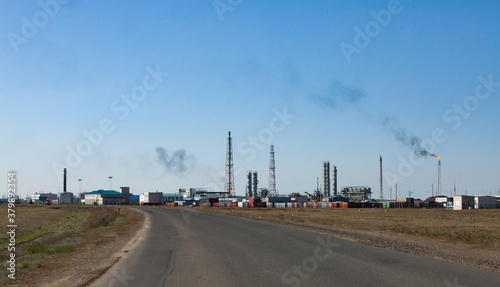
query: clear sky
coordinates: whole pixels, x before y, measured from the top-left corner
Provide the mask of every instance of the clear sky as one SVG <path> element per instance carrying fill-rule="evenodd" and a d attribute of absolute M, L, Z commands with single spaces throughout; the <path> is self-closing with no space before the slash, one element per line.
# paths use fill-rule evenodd
<path fill-rule="evenodd" d="M 259 171 L 259 187 L 268 187 L 269 145 L 275 145 L 277 191 L 282 194 L 315 190 L 317 176 L 322 180 L 323 161 L 329 161 L 338 168 L 338 186 L 364 185 L 372 188 L 374 198 L 379 198 L 379 155 L 383 156 L 384 176 L 384 197 L 389 197 L 389 186 L 397 183 L 399 194 L 425 198 L 431 195 L 431 185 L 437 190 L 437 159 L 429 156 L 417 157 L 413 153 L 426 149 L 442 158 L 442 194 L 451 195 L 455 181 L 458 194 L 499 194 L 500 138 L 499 132 L 500 116 L 500 1 L 259 1 L 237 0 L 171 1 L 9 1 L 0 1 L 0 98 L 1 171 L 6 175 L 11 169 L 17 172 L 21 196 L 37 192 L 62 190 L 62 167 L 68 167 L 68 191 L 79 192 L 78 178 L 82 178 L 82 191 L 109 188 L 111 175 L 111 187 L 130 186 L 134 194 L 155 190 L 172 193 L 178 187 L 207 187 L 211 190 L 223 190 L 228 130 L 232 133 L 236 168 L 235 183 L 237 195 L 244 195 L 247 170 Z"/>

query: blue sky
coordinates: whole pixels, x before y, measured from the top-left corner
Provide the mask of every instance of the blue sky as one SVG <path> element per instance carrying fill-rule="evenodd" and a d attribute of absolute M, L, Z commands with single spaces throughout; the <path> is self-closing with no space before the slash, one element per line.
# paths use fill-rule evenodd
<path fill-rule="evenodd" d="M 260 186 L 268 187 L 269 144 L 275 144 L 277 190 L 281 193 L 312 191 L 316 186 L 316 177 L 322 177 L 322 163 L 327 160 L 338 167 L 338 186 L 364 185 L 372 187 L 374 199 L 379 197 L 379 154 L 384 160 L 384 196 L 389 197 L 389 186 L 397 183 L 399 193 L 424 198 L 430 196 L 432 183 L 437 188 L 437 159 L 430 157 L 412 159 L 413 148 L 395 138 L 394 131 L 404 131 L 408 137 L 418 137 L 430 151 L 442 157 L 442 193 L 450 195 L 455 181 L 458 194 L 498 194 L 500 187 L 499 171 L 500 37 L 499 2 L 493 1 L 352 1 L 43 1 L 35 1 L 1 1 L 0 8 L 6 14 L 0 20 L 0 76 L 2 172 L 17 171 L 20 195 L 62 189 L 62 167 L 69 167 L 68 191 L 79 192 L 78 178 L 82 178 L 82 192 L 109 187 L 108 176 L 112 176 L 112 189 L 130 185 L 134 194 L 152 190 L 171 192 L 180 187 L 205 187 L 222 191 L 228 130 L 232 132 L 237 173 L 235 177 L 237 195 L 244 195 L 247 170 L 259 171 Z M 157 147 L 166 152 L 168 166 L 158 158 Z M 71 157 L 72 149 L 80 158 Z"/>

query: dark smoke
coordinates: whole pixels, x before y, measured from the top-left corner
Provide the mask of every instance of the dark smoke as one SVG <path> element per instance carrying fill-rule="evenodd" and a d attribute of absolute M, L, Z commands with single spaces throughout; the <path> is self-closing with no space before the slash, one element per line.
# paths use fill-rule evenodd
<path fill-rule="evenodd" d="M 420 157 L 434 156 L 436 155 L 430 152 L 421 145 L 421 140 L 418 136 L 408 135 L 405 128 L 396 125 L 396 120 L 386 117 L 381 121 L 384 126 L 388 127 L 393 134 L 396 140 L 400 142 L 409 147 L 414 153 L 416 155 Z"/>
<path fill-rule="evenodd" d="M 157 147 L 156 150 L 157 157 L 159 162 L 165 167 L 167 171 L 178 175 L 182 174 L 187 171 L 187 162 L 195 157 L 191 155 L 187 155 L 185 149 L 176 150 L 170 157 L 166 148 L 161 147 Z"/>
<path fill-rule="evenodd" d="M 315 93 L 311 95 L 312 100 L 322 107 L 336 108 L 341 103 L 356 103 L 366 97 L 365 93 L 361 90 L 355 87 L 346 85 L 341 82 L 337 81 L 332 81 L 329 86 L 325 93 Z"/>
<path fill-rule="evenodd" d="M 407 135 L 406 130 L 403 128 L 400 127 L 396 128 L 392 128 L 391 130 L 398 141 L 410 147 L 410 148 L 414 153 L 416 155 L 420 157 L 433 156 L 435 156 L 435 154 L 431 153 L 427 150 L 421 146 L 421 140 L 419 137 L 415 136 L 411 136 Z"/>

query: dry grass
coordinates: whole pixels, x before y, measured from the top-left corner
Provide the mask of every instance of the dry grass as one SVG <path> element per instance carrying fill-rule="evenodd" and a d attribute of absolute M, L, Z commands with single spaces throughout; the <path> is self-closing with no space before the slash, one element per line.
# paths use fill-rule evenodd
<path fill-rule="evenodd" d="M 119 212 L 117 208 L 101 208 L 71 205 L 64 206 L 22 205 L 15 208 L 16 212 L 16 223 L 18 227 L 16 231 L 16 255 L 17 267 L 16 278 L 26 278 L 30 273 L 56 257 L 71 252 L 78 246 L 88 240 L 92 240 L 101 230 L 108 229 L 115 223 L 120 221 Z M 0 237 L 0 260 L 4 262 L 0 276 L 0 284 L 5 284 L 7 280 L 6 261 L 9 255 L 7 248 L 8 240 L 6 232 L 1 232 Z M 6 229 L 7 221 L 7 216 L 0 218 L 0 222 Z M 7 214 L 6 205 L 1 205 L 0 214 Z"/>
<path fill-rule="evenodd" d="M 458 211 L 436 210 L 410 209 L 337 209 L 333 208 L 321 209 L 278 209 L 274 208 L 262 209 L 230 208 L 210 208 L 197 208 L 197 211 L 233 215 L 251 218 L 258 218 L 276 220 L 287 222 L 297 222 L 302 224 L 354 230 L 380 231 L 385 233 L 404 234 L 480 249 L 500 251 L 500 210 L 468 210 Z"/>

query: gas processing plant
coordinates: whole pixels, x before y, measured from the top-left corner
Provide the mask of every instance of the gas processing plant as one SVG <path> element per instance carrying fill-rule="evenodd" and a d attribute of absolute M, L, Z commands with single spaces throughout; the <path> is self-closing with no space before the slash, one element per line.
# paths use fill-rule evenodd
<path fill-rule="evenodd" d="M 111 175 L 109 191 L 101 189 L 89 192 L 81 192 L 81 179 L 77 179 L 80 183 L 80 192 L 77 197 L 66 189 L 67 175 L 66 169 L 63 170 L 63 191 L 58 194 L 43 192 L 37 192 L 28 199 L 30 203 L 62 204 L 67 203 L 75 203 L 97 205 L 134 204 L 149 205 L 188 206 L 217 207 L 271 208 L 406 208 L 439 208 L 459 210 L 465 209 L 500 208 L 500 196 L 487 196 L 457 195 L 455 187 L 451 196 L 443 196 L 441 182 L 441 157 L 424 151 L 420 151 L 423 155 L 432 157 L 437 159 L 437 189 L 435 193 L 433 184 L 431 196 L 425 200 L 413 198 L 410 191 L 406 197 L 406 192 L 398 192 L 397 184 L 389 187 L 389 199 L 384 197 L 382 156 L 379 156 L 379 194 L 377 200 L 372 197 L 372 188 L 368 186 L 346 186 L 338 187 L 338 167 L 328 161 L 323 162 L 322 184 L 320 184 L 320 176 L 316 177 L 316 188 L 308 192 L 283 195 L 278 193 L 276 177 L 275 146 L 270 144 L 269 151 L 269 160 L 268 185 L 264 187 L 259 184 L 259 172 L 250 170 L 246 174 L 246 188 L 244 196 L 237 196 L 235 189 L 235 175 L 231 131 L 227 138 L 224 191 L 210 191 L 206 188 L 177 188 L 173 193 L 166 193 L 155 191 L 146 191 L 136 195 L 132 194 L 129 187 L 121 187 L 119 191 L 111 190 Z"/>

